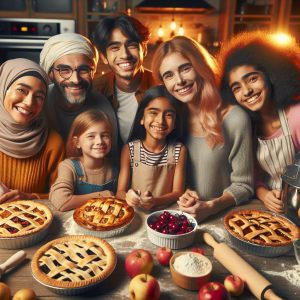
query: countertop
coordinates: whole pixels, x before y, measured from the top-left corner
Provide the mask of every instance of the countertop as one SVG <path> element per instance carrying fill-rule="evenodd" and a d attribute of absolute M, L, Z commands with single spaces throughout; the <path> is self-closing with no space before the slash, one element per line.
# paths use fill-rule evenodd
<path fill-rule="evenodd" d="M 176 286 L 172 280 L 170 273 L 169 268 L 160 266 L 155 257 L 157 247 L 148 240 L 145 224 L 147 214 L 141 211 L 137 211 L 134 219 L 127 231 L 120 236 L 105 239 L 114 247 L 117 254 L 117 265 L 111 276 L 99 284 L 91 291 L 86 294 L 75 296 L 65 296 L 56 294 L 51 291 L 39 283 L 32 277 L 30 263 L 33 255 L 37 249 L 49 241 L 65 235 L 79 234 L 77 227 L 75 227 L 72 217 L 73 211 L 63 213 L 56 211 L 48 200 L 42 202 L 49 206 L 54 214 L 54 219 L 46 238 L 36 245 L 24 249 L 27 253 L 27 258 L 19 266 L 2 276 L 1 281 L 7 283 L 11 289 L 13 295 L 18 289 L 31 287 L 37 295 L 38 299 L 129 299 L 129 295 L 128 288 L 130 279 L 126 273 L 124 263 L 126 255 L 134 249 L 143 248 L 148 250 L 153 254 L 154 260 L 154 267 L 152 274 L 159 282 L 161 290 L 161 300 L 188 299 L 197 299 L 197 292 L 184 290 Z M 294 255 L 293 250 L 282 256 L 275 258 L 260 257 L 241 252 L 239 249 L 233 249 L 273 284 L 273 290 L 285 300 L 289 300 L 300 299 L 300 267 L 297 263 Z M 231 209 L 228 209 L 220 214 L 205 221 L 198 226 L 195 241 L 189 248 L 196 247 L 202 247 L 205 251 L 205 255 L 212 261 L 213 267 L 213 271 L 211 281 L 218 281 L 223 282 L 225 277 L 230 274 L 213 256 L 213 249 L 204 243 L 202 237 L 204 231 L 211 233 L 218 242 L 224 242 L 232 247 L 232 246 L 223 225 L 223 216 Z M 4 262 L 7 258 L 16 252 L 17 250 L 0 249 L 0 263 Z M 240 208 L 262 208 L 261 204 L 258 200 L 254 200 L 242 206 Z M 234 299 L 252 300 L 256 298 L 249 291 L 245 291 L 243 295 Z M 173 250 L 174 253 L 183 250 Z"/>

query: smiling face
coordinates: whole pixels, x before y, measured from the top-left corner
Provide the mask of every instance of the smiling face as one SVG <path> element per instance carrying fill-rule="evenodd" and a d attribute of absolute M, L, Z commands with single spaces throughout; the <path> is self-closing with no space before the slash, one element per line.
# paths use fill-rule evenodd
<path fill-rule="evenodd" d="M 41 112 L 45 101 L 47 89 L 45 84 L 39 79 L 33 76 L 25 76 L 18 79 L 10 86 L 5 95 L 4 102 L 4 107 L 9 114 L 16 123 L 23 125 L 29 124 L 32 120 L 36 119 Z"/>
<path fill-rule="evenodd" d="M 146 136 L 146 143 L 148 139 L 149 140 L 164 141 L 167 137 L 173 130 L 175 126 L 176 114 L 175 109 L 168 99 L 163 97 L 159 97 L 154 99 L 145 107 L 144 112 L 143 118 L 141 119 L 140 124 L 144 126 L 147 133 Z"/>
<path fill-rule="evenodd" d="M 65 104 L 69 106 L 82 103 L 85 101 L 88 90 L 90 89 L 92 84 L 93 72 L 88 72 L 83 75 L 79 75 L 80 72 L 74 71 L 74 69 L 91 68 L 93 67 L 93 63 L 86 55 L 82 54 L 69 54 L 63 56 L 56 60 L 52 68 L 49 73 L 50 78 L 54 83 L 56 87 L 64 97 L 66 101 Z M 58 70 L 58 69 L 62 70 L 67 67 L 73 69 L 71 77 L 67 79 L 62 78 Z"/>
<path fill-rule="evenodd" d="M 106 49 L 106 56 L 102 56 L 104 63 L 108 64 L 111 69 L 115 75 L 117 79 L 122 78 L 130 80 L 139 72 L 143 62 L 144 53 L 141 44 L 137 42 L 132 40 L 128 37 L 122 33 L 122 32 L 119 28 L 115 28 L 112 32 L 110 41 Z"/>
<path fill-rule="evenodd" d="M 197 74 L 190 61 L 178 52 L 173 52 L 165 57 L 162 62 L 159 71 L 162 78 L 164 84 L 169 92 L 176 98 L 182 102 L 187 103 L 198 100 L 199 91 L 201 90 L 201 79 Z"/>
<path fill-rule="evenodd" d="M 74 137 L 77 139 L 77 148 L 81 149 L 84 158 L 97 159 L 102 159 L 110 152 L 112 144 L 112 133 L 111 128 L 107 122 L 103 121 L 98 121 L 91 126 L 78 138 Z"/>
<path fill-rule="evenodd" d="M 229 74 L 228 79 L 229 85 L 232 91 L 237 102 L 242 106 L 252 111 L 259 111 L 265 108 L 268 104 L 269 91 L 267 83 L 264 74 L 260 71 L 256 70 L 253 66 L 244 65 L 234 68 Z"/>

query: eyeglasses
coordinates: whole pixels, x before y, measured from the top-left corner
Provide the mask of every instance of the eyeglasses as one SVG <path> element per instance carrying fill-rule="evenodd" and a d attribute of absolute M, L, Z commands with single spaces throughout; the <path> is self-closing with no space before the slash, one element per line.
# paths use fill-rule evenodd
<path fill-rule="evenodd" d="M 71 78 L 72 75 L 75 70 L 79 76 L 82 77 L 87 76 L 89 75 L 90 77 L 92 70 L 93 72 L 94 68 L 87 66 L 80 66 L 74 69 L 68 66 L 63 66 L 65 67 L 54 68 L 56 67 L 51 68 L 56 71 L 57 71 L 62 78 L 67 79 Z"/>

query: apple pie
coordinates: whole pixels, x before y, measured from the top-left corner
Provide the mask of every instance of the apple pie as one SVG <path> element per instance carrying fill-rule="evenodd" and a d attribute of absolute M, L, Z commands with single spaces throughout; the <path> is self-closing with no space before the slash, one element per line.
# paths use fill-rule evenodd
<path fill-rule="evenodd" d="M 31 266 L 33 275 L 37 281 L 50 287 L 71 289 L 72 288 L 81 288 L 96 284 L 107 278 L 114 270 L 116 263 L 116 255 L 114 249 L 109 243 L 102 239 L 90 236 L 67 236 L 49 242 L 38 250 L 33 256 Z"/>
<path fill-rule="evenodd" d="M 90 230 L 101 231 L 107 231 L 117 229 L 124 226 L 129 223 L 134 217 L 134 209 L 127 204 L 126 201 L 110 197 L 106 197 L 102 198 L 97 198 L 88 200 L 85 204 L 81 206 L 74 211 L 73 217 L 75 221 L 78 225 Z"/>
<path fill-rule="evenodd" d="M 48 226 L 52 222 L 53 216 L 51 210 L 46 206 L 40 203 L 29 200 L 18 200 L 20 201 L 7 202 L 0 205 L 0 238 L 6 238 L 23 237 L 34 233 L 42 230 Z"/>
<path fill-rule="evenodd" d="M 287 219 L 276 214 L 270 212 L 258 210 L 237 210 L 226 215 L 224 219 L 224 226 L 232 235 L 239 239 L 256 244 L 266 246 L 284 246 L 292 243 L 292 241 L 300 237 L 300 231 L 298 227 Z"/>

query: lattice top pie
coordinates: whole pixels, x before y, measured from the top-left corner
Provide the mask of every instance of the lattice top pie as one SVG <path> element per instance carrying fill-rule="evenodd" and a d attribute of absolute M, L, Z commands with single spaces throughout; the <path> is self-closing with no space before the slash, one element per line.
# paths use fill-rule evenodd
<path fill-rule="evenodd" d="M 0 205 L 0 238 L 4 238 L 17 237 L 28 235 L 33 233 L 39 231 L 47 226 L 52 222 L 53 216 L 51 210 L 46 206 L 38 202 L 27 200 L 18 200 L 20 201 L 7 202 Z"/>
<path fill-rule="evenodd" d="M 114 270 L 116 263 L 116 255 L 112 246 L 104 240 L 95 237 L 81 235 L 83 236 L 67 236 L 52 241 L 41 247 L 33 256 L 31 266 L 34 277 L 40 282 L 53 287 L 64 288 L 74 288 L 85 287 L 91 284 L 95 284 L 107 278 Z"/>
<path fill-rule="evenodd" d="M 300 231 L 298 227 L 287 219 L 273 213 L 259 210 L 237 210 L 239 211 L 234 211 L 225 216 L 224 220 L 224 224 L 226 228 L 231 234 L 240 239 L 260 245 L 271 246 L 281 246 L 289 244 L 294 240 L 300 237 Z"/>
<path fill-rule="evenodd" d="M 74 219 L 77 224 L 91 230 L 107 231 L 119 228 L 129 223 L 133 219 L 134 215 L 134 209 L 127 204 L 126 201 L 108 197 L 106 198 L 97 198 L 89 200 L 83 205 L 75 210 L 73 216 Z"/>

